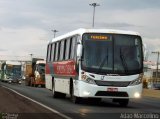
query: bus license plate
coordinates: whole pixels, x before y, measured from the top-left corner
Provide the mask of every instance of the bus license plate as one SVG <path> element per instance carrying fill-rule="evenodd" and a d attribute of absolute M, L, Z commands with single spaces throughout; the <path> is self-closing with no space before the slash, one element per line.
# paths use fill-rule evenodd
<path fill-rule="evenodd" d="M 113 92 L 117 92 L 118 90 L 118 88 L 107 88 L 107 91 Z"/>

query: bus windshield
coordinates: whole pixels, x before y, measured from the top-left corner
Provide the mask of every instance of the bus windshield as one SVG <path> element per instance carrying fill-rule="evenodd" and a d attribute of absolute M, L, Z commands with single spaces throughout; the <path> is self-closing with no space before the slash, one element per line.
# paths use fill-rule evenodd
<path fill-rule="evenodd" d="M 82 42 L 83 46 L 82 66 L 83 71 L 84 70 L 92 73 L 103 74 L 107 75 L 108 74 L 128 75 L 142 73 L 143 67 L 143 61 L 142 44 L 141 37 L 139 36 L 134 35 L 116 34 L 109 34 L 89 33 L 85 33 L 82 38 L 83 38 Z"/>
<path fill-rule="evenodd" d="M 14 76 L 12 75 L 16 76 L 14 75 L 18 76 L 21 76 L 21 65 L 7 65 L 6 68 L 6 74 L 10 76 Z"/>

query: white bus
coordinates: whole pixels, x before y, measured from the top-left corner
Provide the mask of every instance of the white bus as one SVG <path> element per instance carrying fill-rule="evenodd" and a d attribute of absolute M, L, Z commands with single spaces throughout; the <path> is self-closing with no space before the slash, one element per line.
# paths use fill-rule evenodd
<path fill-rule="evenodd" d="M 47 51 L 46 64 L 46 71 L 45 75 L 46 81 L 46 88 L 52 90 L 54 98 L 65 97 L 67 93 L 71 96 L 71 100 L 75 103 L 79 103 L 82 98 L 91 98 L 99 100 L 102 98 L 111 98 L 114 102 L 118 102 L 122 106 L 127 106 L 130 98 L 140 98 L 142 91 L 143 62 L 143 57 L 142 40 L 138 32 L 106 29 L 79 29 L 74 31 L 58 37 L 54 39 L 48 43 Z"/>

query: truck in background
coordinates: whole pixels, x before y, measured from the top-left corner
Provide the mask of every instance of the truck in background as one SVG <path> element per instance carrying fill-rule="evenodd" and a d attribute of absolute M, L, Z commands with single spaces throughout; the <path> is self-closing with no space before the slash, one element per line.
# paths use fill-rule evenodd
<path fill-rule="evenodd" d="M 32 58 L 32 61 L 31 62 L 27 62 L 25 65 L 24 73 L 25 77 L 25 85 L 28 86 L 32 86 L 36 87 L 40 85 L 42 87 L 46 86 L 45 85 L 45 61 L 43 59 L 37 58 Z"/>
<path fill-rule="evenodd" d="M 6 61 L 1 64 L 0 78 L 2 82 L 15 83 L 21 83 L 21 74 L 22 74 L 21 70 L 22 64 L 20 62 L 16 61 Z"/>

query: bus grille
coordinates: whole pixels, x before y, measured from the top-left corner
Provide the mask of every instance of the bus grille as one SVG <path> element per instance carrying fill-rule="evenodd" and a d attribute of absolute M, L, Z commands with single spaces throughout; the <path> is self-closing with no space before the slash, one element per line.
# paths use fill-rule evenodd
<path fill-rule="evenodd" d="M 121 87 L 127 87 L 130 83 L 130 81 L 103 81 L 95 80 L 95 83 L 99 86 L 108 86 Z"/>
<path fill-rule="evenodd" d="M 120 97 L 129 97 L 127 93 L 125 92 L 115 92 L 103 91 L 99 91 L 94 95 L 97 96 L 107 96 Z"/>

